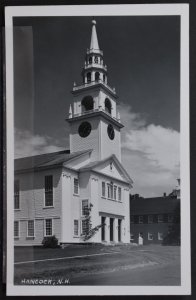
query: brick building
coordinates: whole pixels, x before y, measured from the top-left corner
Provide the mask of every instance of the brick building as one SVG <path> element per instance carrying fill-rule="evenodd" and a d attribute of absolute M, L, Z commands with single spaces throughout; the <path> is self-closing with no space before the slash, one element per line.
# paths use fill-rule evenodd
<path fill-rule="evenodd" d="M 174 224 L 179 224 L 180 222 L 179 214 L 180 204 L 180 190 L 178 186 L 170 195 L 166 196 L 165 194 L 161 197 L 146 198 L 140 197 L 136 194 L 137 195 L 130 195 L 130 236 L 131 242 L 139 244 L 162 244 L 168 233 Z"/>

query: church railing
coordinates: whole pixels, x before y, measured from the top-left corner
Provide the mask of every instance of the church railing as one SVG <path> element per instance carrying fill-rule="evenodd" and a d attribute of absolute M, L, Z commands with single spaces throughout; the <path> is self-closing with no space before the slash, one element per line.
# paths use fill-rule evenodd
<path fill-rule="evenodd" d="M 84 69 L 86 70 L 94 67 L 95 68 L 99 68 L 104 70 L 107 71 L 107 66 L 106 65 L 102 65 L 97 63 L 91 63 L 93 64 L 89 64 L 85 65 Z"/>
<path fill-rule="evenodd" d="M 101 107 L 98 108 L 96 108 L 91 110 L 87 110 L 80 113 L 74 114 L 73 117 L 81 116 L 89 114 L 96 112 L 102 111 L 103 112 L 106 114 L 111 117 L 118 122 L 120 121 L 115 117 L 113 116 L 107 111 Z"/>
<path fill-rule="evenodd" d="M 87 54 L 95 53 L 103 55 L 103 51 L 99 49 L 87 49 Z"/>
<path fill-rule="evenodd" d="M 75 85 L 73 88 L 73 92 L 74 91 L 87 87 L 93 86 L 100 83 L 102 84 L 114 94 L 116 94 L 115 89 L 113 89 L 108 85 L 100 79 L 96 81 L 90 81 L 92 82 L 85 83 L 81 85 L 77 85 L 79 86 Z"/>

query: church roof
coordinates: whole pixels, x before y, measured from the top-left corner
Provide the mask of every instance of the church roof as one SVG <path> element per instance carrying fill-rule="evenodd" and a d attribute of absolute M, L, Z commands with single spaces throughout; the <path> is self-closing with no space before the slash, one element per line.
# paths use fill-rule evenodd
<path fill-rule="evenodd" d="M 30 169 L 53 166 L 58 165 L 63 165 L 63 163 L 67 162 L 72 159 L 76 158 L 84 154 L 92 151 L 93 150 L 88 150 L 73 152 L 75 153 L 70 153 L 70 150 L 64 150 L 62 151 L 61 151 L 50 153 L 43 154 L 32 156 L 21 158 L 15 159 L 14 163 L 14 167 L 15 171 L 22 171 Z"/>
<path fill-rule="evenodd" d="M 131 184 L 133 183 L 133 181 L 130 177 L 126 170 L 124 168 L 121 163 L 114 154 L 102 160 L 98 161 L 91 162 L 80 169 L 80 171 L 85 171 L 92 170 L 99 166 L 103 164 L 107 161 L 113 161 L 117 166 L 123 175 L 126 180 Z"/>
<path fill-rule="evenodd" d="M 179 203 L 181 201 L 175 197 L 167 196 L 163 197 L 162 195 L 162 197 L 144 198 L 140 197 L 136 198 L 130 200 L 130 210 L 132 215 L 155 214 L 165 214 L 173 212 Z"/>

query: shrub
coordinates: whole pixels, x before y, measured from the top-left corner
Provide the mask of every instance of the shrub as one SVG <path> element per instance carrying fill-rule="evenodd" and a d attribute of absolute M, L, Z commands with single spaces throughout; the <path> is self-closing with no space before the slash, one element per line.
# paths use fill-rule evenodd
<path fill-rule="evenodd" d="M 44 237 L 43 241 L 42 242 L 43 247 L 46 248 L 57 248 L 58 246 L 58 240 L 55 236 L 54 234 L 53 236 L 49 237 Z"/>

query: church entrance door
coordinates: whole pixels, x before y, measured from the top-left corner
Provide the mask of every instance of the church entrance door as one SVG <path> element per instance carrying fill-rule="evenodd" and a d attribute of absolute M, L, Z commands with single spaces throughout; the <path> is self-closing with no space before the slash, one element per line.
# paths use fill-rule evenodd
<path fill-rule="evenodd" d="M 114 218 L 110 218 L 110 241 L 113 241 L 114 237 L 114 231 L 113 233 L 114 229 L 114 225 L 113 227 L 114 222 Z"/>

